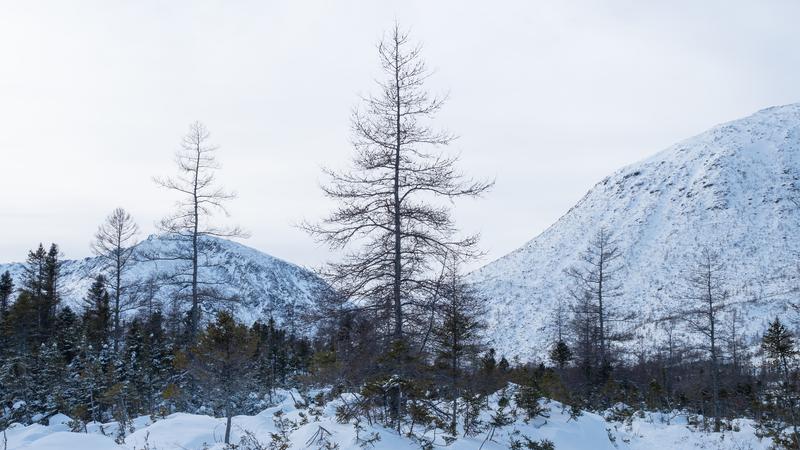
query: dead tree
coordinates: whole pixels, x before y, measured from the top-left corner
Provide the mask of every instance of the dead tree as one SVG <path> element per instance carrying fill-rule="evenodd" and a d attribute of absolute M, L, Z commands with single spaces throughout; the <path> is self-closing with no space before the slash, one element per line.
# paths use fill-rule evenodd
<path fill-rule="evenodd" d="M 687 323 L 691 331 L 703 337 L 705 342 L 703 346 L 709 355 L 714 423 L 714 431 L 718 433 L 721 425 L 719 391 L 720 375 L 719 371 L 721 328 L 722 313 L 728 305 L 729 294 L 724 276 L 724 265 L 716 252 L 704 246 L 695 258 L 694 265 L 686 277 L 685 292 L 682 296 L 684 307 L 680 315 Z"/>
<path fill-rule="evenodd" d="M 319 224 L 305 224 L 304 228 L 321 241 L 337 249 L 352 249 L 341 262 L 330 265 L 327 274 L 333 285 L 349 299 L 380 312 L 387 338 L 385 343 L 387 350 L 393 345 L 406 345 L 407 308 L 411 308 L 432 289 L 431 274 L 433 261 L 453 257 L 465 258 L 475 256 L 477 236 L 454 238 L 456 230 L 449 209 L 435 202 L 436 197 L 450 201 L 459 197 L 475 197 L 486 191 L 492 184 L 465 179 L 455 168 L 457 157 L 436 150 L 455 139 L 450 133 L 434 130 L 429 123 L 443 105 L 446 98 L 431 96 L 423 86 L 429 75 L 418 46 L 411 46 L 408 36 L 396 25 L 387 38 L 378 45 L 378 54 L 386 80 L 379 83 L 379 94 L 363 98 L 363 105 L 355 109 L 352 116 L 353 142 L 356 151 L 351 170 L 343 172 L 325 170 L 331 181 L 323 187 L 325 195 L 339 202 L 338 207 Z"/>
<path fill-rule="evenodd" d="M 194 340 L 201 318 L 203 301 L 214 298 L 214 294 L 200 287 L 208 286 L 210 282 L 201 280 L 199 270 L 202 265 L 200 259 L 208 243 L 204 238 L 211 237 L 231 238 L 236 237 L 244 237 L 245 233 L 237 226 L 228 227 L 212 225 L 211 220 L 216 212 L 229 216 L 224 203 L 235 198 L 235 194 L 216 186 L 215 173 L 220 167 L 215 158 L 215 153 L 218 147 L 209 144 L 210 134 L 201 122 L 194 122 L 189 126 L 189 131 L 183 138 L 180 149 L 176 154 L 178 173 L 175 177 L 153 178 L 157 184 L 180 195 L 173 212 L 158 223 L 159 229 L 165 233 L 164 239 L 174 242 L 175 246 L 157 255 L 149 255 L 153 259 L 174 261 L 180 263 L 177 272 L 167 277 L 169 282 L 176 285 L 180 291 L 189 290 L 188 334 L 190 343 Z"/>
<path fill-rule="evenodd" d="M 351 169 L 343 172 L 325 170 L 330 180 L 323 188 L 324 194 L 339 204 L 321 223 L 303 225 L 314 237 L 335 249 L 346 249 L 346 254 L 341 261 L 330 265 L 324 274 L 347 302 L 372 311 L 382 336 L 382 346 L 394 361 L 388 370 L 402 375 L 405 365 L 401 362 L 409 353 L 415 328 L 425 328 L 414 320 L 426 315 L 417 313 L 430 307 L 424 300 L 433 296 L 436 262 L 451 258 L 470 258 L 477 255 L 477 236 L 459 237 L 448 206 L 438 200 L 451 201 L 458 198 L 480 196 L 492 183 L 469 180 L 456 170 L 457 157 L 438 150 L 454 141 L 451 133 L 434 129 L 430 122 L 443 105 L 446 97 L 431 96 L 423 85 L 430 74 L 421 56 L 421 47 L 412 45 L 407 34 L 396 25 L 377 48 L 385 80 L 379 83 L 379 93 L 364 98 L 352 115 L 353 143 L 355 151 Z M 399 411 L 400 397 L 395 395 L 395 411 Z"/>
<path fill-rule="evenodd" d="M 120 322 L 122 313 L 136 307 L 127 295 L 128 286 L 124 275 L 133 260 L 133 256 L 139 229 L 128 212 L 121 208 L 116 208 L 98 228 L 92 246 L 92 250 L 98 257 L 108 275 L 112 297 L 113 341 L 115 350 L 118 349 L 122 331 Z"/>
<path fill-rule="evenodd" d="M 562 299 L 558 299 L 554 307 L 550 313 L 548 328 L 554 335 L 553 343 L 550 350 L 549 355 L 550 360 L 558 366 L 558 368 L 563 370 L 565 366 L 573 357 L 572 351 L 566 341 L 566 337 L 570 318 L 568 304 Z"/>
<path fill-rule="evenodd" d="M 605 228 L 601 228 L 591 240 L 587 248 L 581 255 L 578 264 L 567 269 L 566 273 L 574 282 L 570 291 L 577 308 L 576 319 L 593 321 L 596 327 L 597 343 L 597 359 L 604 378 L 608 373 L 611 362 L 609 344 L 628 339 L 628 334 L 621 329 L 620 324 L 630 320 L 631 316 L 622 312 L 616 303 L 617 299 L 623 295 L 619 274 L 622 267 L 621 260 L 621 252 L 611 232 Z M 591 327 L 584 323 L 580 327 L 586 334 Z"/>
<path fill-rule="evenodd" d="M 728 329 L 725 337 L 724 337 L 727 348 L 727 352 L 730 358 L 733 381 L 738 381 L 744 371 L 749 360 L 749 356 L 747 353 L 747 344 L 742 330 L 745 326 L 741 311 L 737 307 L 732 307 L 728 316 Z"/>

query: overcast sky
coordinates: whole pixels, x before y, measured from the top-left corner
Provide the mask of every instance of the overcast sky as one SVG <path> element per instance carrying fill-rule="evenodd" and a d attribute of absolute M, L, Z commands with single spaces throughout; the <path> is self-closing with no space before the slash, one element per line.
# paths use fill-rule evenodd
<path fill-rule="evenodd" d="M 147 236 L 176 199 L 156 187 L 150 177 L 174 173 L 173 155 L 190 121 L 201 120 L 211 130 L 223 168 L 218 178 L 240 196 L 229 207 L 235 221 L 252 232 L 245 244 L 302 265 L 317 266 L 331 254 L 293 226 L 301 220 L 321 218 L 330 208 L 320 193 L 321 165 L 342 167 L 350 157 L 348 114 L 360 95 L 371 91 L 379 74 L 375 44 L 396 19 L 424 44 L 424 56 L 436 73 L 429 84 L 433 91 L 450 91 L 450 100 L 437 122 L 461 136 L 451 149 L 461 153 L 463 170 L 477 177 L 496 178 L 496 188 L 482 199 L 455 204 L 455 214 L 462 230 L 482 233 L 487 262 L 518 248 L 554 222 L 603 176 L 718 123 L 741 117 L 764 107 L 800 101 L 800 1 L 687 1 L 683 2 L 601 1 L 340 1 L 230 2 L 170 1 L 0 1 L 0 261 L 22 260 L 38 242 L 58 242 L 68 258 L 89 256 L 89 243 L 97 226 L 114 207 L 123 206 L 132 213 Z"/>

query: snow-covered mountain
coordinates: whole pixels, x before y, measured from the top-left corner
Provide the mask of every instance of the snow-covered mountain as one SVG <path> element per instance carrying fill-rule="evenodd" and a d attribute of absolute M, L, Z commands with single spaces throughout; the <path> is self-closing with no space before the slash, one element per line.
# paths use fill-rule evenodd
<path fill-rule="evenodd" d="M 237 297 L 237 302 L 232 305 L 237 317 L 248 323 L 271 317 L 284 324 L 299 307 L 309 304 L 326 289 L 326 284 L 311 271 L 232 241 L 210 237 L 202 237 L 204 257 L 200 260 L 200 278 L 206 282 L 222 282 L 214 286 L 226 297 Z M 64 304 L 80 309 L 81 300 L 85 295 L 94 277 L 101 269 L 98 258 L 91 257 L 80 260 L 64 260 L 61 272 L 60 290 Z M 175 272 L 176 262 L 147 260 L 144 256 L 169 254 L 169 250 L 177 244 L 173 241 L 162 236 L 152 235 L 135 246 L 134 259 L 126 276 L 136 280 L 145 280 L 157 274 L 169 274 Z M 8 269 L 19 287 L 22 278 L 23 268 L 22 263 L 0 264 L 0 273 Z M 163 288 L 155 293 L 156 299 L 168 299 L 171 293 L 170 288 Z"/>
<path fill-rule="evenodd" d="M 664 316 L 671 307 L 684 300 L 680 296 L 688 262 L 702 245 L 718 250 L 727 265 L 727 278 L 742 315 L 746 334 L 761 333 L 774 315 L 785 313 L 797 279 L 800 222 L 800 103 L 766 109 L 742 119 L 723 124 L 677 144 L 641 162 L 623 168 L 597 183 L 578 203 L 548 229 L 517 250 L 472 273 L 469 278 L 481 288 L 490 303 L 490 337 L 500 353 L 528 357 L 542 357 L 553 336 L 546 328 L 553 305 L 561 299 L 568 300 L 569 279 L 563 271 L 574 263 L 600 227 L 605 226 L 615 233 L 625 264 L 619 278 L 624 287 L 624 296 L 616 300 L 626 310 L 635 313 L 639 324 Z M 649 326 L 647 332 L 657 331 L 657 327 Z"/>

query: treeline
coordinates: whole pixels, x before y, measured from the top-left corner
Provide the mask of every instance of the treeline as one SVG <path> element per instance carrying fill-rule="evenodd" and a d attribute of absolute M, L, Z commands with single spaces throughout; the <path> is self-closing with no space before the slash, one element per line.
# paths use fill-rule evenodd
<path fill-rule="evenodd" d="M 174 178 L 156 178 L 157 183 L 179 197 L 174 210 L 157 224 L 170 244 L 156 251 L 136 252 L 137 225 L 123 209 L 115 210 L 98 230 L 93 247 L 101 266 L 79 309 L 63 306 L 59 289 L 60 257 L 57 246 L 30 252 L 19 287 L 4 273 L 0 287 L 1 334 L 0 398 L 3 423 L 41 421 L 58 411 L 71 415 L 76 431 L 91 421 L 119 420 L 121 438 L 134 415 L 161 415 L 176 411 L 195 411 L 227 416 L 264 407 L 276 387 L 330 387 L 317 403 L 346 392 L 357 395 L 336 413 L 342 422 L 383 424 L 417 440 L 422 448 L 433 447 L 419 430 L 439 429 L 446 438 L 492 432 L 512 422 L 503 406 L 512 401 L 530 419 L 543 414 L 542 396 L 559 400 L 580 415 L 580 409 L 603 411 L 621 402 L 630 407 L 613 409 L 620 416 L 642 409 L 696 413 L 698 427 L 714 432 L 732 426 L 729 417 L 756 417 L 764 433 L 786 447 L 797 447 L 798 370 L 794 337 L 778 319 L 765 331 L 758 356 L 736 331 L 739 323 L 724 281 L 724 266 L 714 251 L 701 250 L 684 280 L 676 280 L 681 307 L 658 321 L 667 341 L 661 347 L 633 328 L 636 319 L 620 305 L 625 287 L 619 276 L 624 259 L 611 230 L 601 229 L 568 272 L 570 296 L 552 310 L 552 340 L 528 343 L 550 358 L 542 361 L 510 361 L 487 346 L 487 300 L 463 279 L 462 265 L 481 254 L 477 235 L 460 235 L 449 206 L 458 199 L 480 197 L 493 183 L 468 178 L 457 169 L 458 158 L 443 150 L 456 137 L 432 125 L 446 99 L 424 89 L 429 74 L 418 46 L 396 25 L 377 47 L 384 78 L 376 94 L 365 98 L 352 115 L 354 155 L 350 169 L 330 172 L 322 191 L 337 205 L 323 220 L 302 225 L 312 236 L 344 255 L 320 272 L 332 288 L 317 303 L 297 315 L 314 333 L 296 336 L 268 316 L 248 327 L 227 312 L 237 299 L 223 294 L 236 280 L 207 279 L 206 236 L 235 237 L 246 235 L 239 227 L 218 225 L 215 216 L 234 195 L 214 184 L 216 164 L 208 130 L 200 123 L 192 124 L 177 155 L 178 173 Z M 163 261 L 170 271 L 140 280 L 130 271 L 132 261 Z M 502 397 L 487 419 L 488 397 L 512 382 L 518 385 L 513 399 Z M 546 443 L 530 443 L 527 448 L 548 448 Z M 694 338 L 679 340 L 680 330 Z"/>

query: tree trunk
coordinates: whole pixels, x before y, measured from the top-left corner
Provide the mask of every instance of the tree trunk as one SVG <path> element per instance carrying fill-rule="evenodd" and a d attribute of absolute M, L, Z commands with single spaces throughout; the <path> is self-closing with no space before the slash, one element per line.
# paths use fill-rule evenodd
<path fill-rule="evenodd" d="M 199 141 L 197 147 L 197 160 L 194 173 L 193 188 L 193 220 L 192 243 L 192 303 L 190 313 L 190 343 L 194 342 L 199 320 L 198 281 L 198 238 L 199 216 L 198 185 L 199 176 L 201 151 Z"/>
<path fill-rule="evenodd" d="M 122 262 L 121 258 L 122 246 L 122 229 L 118 227 L 117 236 L 116 263 L 115 283 L 114 290 L 115 288 L 114 303 L 115 301 L 114 310 L 114 352 L 118 350 L 120 338 L 120 298 L 121 278 Z"/>
<path fill-rule="evenodd" d="M 231 411 L 230 409 L 226 409 L 226 425 L 225 436 L 224 440 L 225 444 L 229 444 L 230 442 L 230 434 L 232 422 L 232 416 Z"/>
<path fill-rule="evenodd" d="M 459 394 L 457 385 L 458 381 L 458 376 L 457 369 L 458 365 L 457 361 L 457 357 L 453 356 L 453 361 L 452 388 L 452 415 L 451 426 L 454 437 L 456 433 L 457 423 L 457 403 Z"/>
<path fill-rule="evenodd" d="M 403 338 L 402 333 L 403 333 L 401 293 L 402 268 L 401 253 L 401 216 L 399 184 L 400 170 L 401 140 L 401 112 L 399 60 L 399 43 L 395 34 L 395 71 L 396 103 L 395 130 L 396 134 L 393 195 L 394 195 L 394 277 L 393 287 L 395 323 L 394 326 L 394 335 L 395 341 L 400 342 Z"/>
<path fill-rule="evenodd" d="M 457 412 L 458 412 L 457 408 L 458 392 L 454 390 L 454 394 L 452 402 L 452 416 L 451 425 L 452 433 L 455 437 L 456 434 L 457 424 Z"/>
<path fill-rule="evenodd" d="M 603 280 L 602 259 L 601 264 L 598 288 L 598 306 L 599 326 L 600 354 L 601 372 L 604 379 L 605 377 L 607 363 L 606 350 L 605 327 L 605 314 L 603 302 Z"/>
<path fill-rule="evenodd" d="M 399 59 L 399 43 L 396 29 L 395 34 L 395 62 L 396 114 L 395 118 L 396 132 L 393 193 L 394 199 L 394 259 L 393 263 L 394 273 L 393 285 L 394 307 L 394 345 L 401 345 L 403 338 L 403 323 L 401 293 L 402 267 L 401 254 L 401 220 L 400 195 L 399 191 L 401 136 L 401 115 Z M 400 432 L 400 419 L 402 404 L 402 400 L 399 386 L 392 390 L 392 407 L 397 423 L 397 431 Z M 401 370 L 400 364 L 396 365 L 396 370 Z M 395 347 L 395 351 L 402 349 Z M 396 356 L 400 358 L 401 354 Z"/>
<path fill-rule="evenodd" d="M 457 348 L 459 342 L 458 323 L 453 319 L 451 329 L 452 333 L 451 350 L 451 379 L 452 401 L 452 414 L 451 423 L 452 433 L 455 437 L 456 431 L 457 419 L 458 379 L 458 366 L 459 368 Z M 450 314 L 455 318 L 456 316 L 455 308 L 451 306 Z M 453 292 L 453 302 L 457 301 Z"/>
<path fill-rule="evenodd" d="M 714 422 L 714 432 L 719 432 L 721 427 L 720 414 L 719 391 L 719 372 L 717 350 L 716 345 L 715 316 L 713 296 L 713 292 L 711 282 L 711 273 L 709 273 L 707 279 L 708 280 L 707 289 L 708 300 L 709 332 L 711 355 L 712 395 Z"/>
<path fill-rule="evenodd" d="M 781 363 L 783 370 L 785 389 L 787 392 L 786 399 L 789 405 L 790 418 L 793 429 L 795 446 L 800 450 L 800 435 L 798 435 L 798 428 L 795 409 L 795 402 L 793 397 L 789 388 L 790 377 L 789 372 L 788 363 L 784 355 L 781 359 Z"/>

